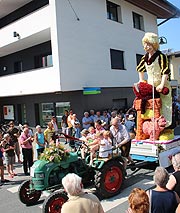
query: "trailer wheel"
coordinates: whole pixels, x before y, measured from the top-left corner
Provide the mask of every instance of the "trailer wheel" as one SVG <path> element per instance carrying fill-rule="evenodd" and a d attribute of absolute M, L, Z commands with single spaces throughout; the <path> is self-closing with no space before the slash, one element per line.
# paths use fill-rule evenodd
<path fill-rule="evenodd" d="M 43 213 L 61 213 L 61 209 L 63 204 L 68 200 L 68 198 L 66 194 L 61 192 L 55 192 L 53 193 L 45 199 L 44 203 L 43 204 L 43 210 L 42 208 Z"/>
<path fill-rule="evenodd" d="M 98 171 L 96 172 L 95 179 L 95 184 L 97 191 L 97 193 L 101 196 L 105 198 L 111 197 L 120 193 L 124 178 L 124 170 L 122 165 L 117 161 L 110 161 L 106 163 L 105 163 L 103 167 Z"/>
<path fill-rule="evenodd" d="M 36 203 L 39 199 L 41 195 L 41 191 L 34 190 L 30 190 L 30 181 L 28 180 L 29 181 L 24 181 L 20 186 L 18 192 L 20 201 L 25 204 L 28 205 L 32 205 Z"/>

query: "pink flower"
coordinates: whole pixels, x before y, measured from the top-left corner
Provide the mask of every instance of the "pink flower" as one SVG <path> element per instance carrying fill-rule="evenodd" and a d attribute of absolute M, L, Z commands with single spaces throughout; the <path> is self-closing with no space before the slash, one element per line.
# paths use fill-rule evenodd
<path fill-rule="evenodd" d="M 50 156 L 49 161 L 53 161 L 54 157 L 55 156 Z"/>

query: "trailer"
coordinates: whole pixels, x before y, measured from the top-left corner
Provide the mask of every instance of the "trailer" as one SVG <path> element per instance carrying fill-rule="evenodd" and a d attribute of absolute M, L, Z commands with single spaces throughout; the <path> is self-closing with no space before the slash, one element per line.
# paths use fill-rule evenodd
<path fill-rule="evenodd" d="M 154 162 L 159 163 L 159 165 L 165 168 L 171 166 L 171 156 L 179 152 L 180 152 L 180 135 L 176 135 L 175 134 L 174 139 L 165 141 L 155 140 L 157 141 L 152 141 L 148 139 L 144 140 L 139 140 L 133 139 L 131 143 L 131 149 L 130 154 L 133 160 L 138 161 L 136 162 L 147 163 Z"/>

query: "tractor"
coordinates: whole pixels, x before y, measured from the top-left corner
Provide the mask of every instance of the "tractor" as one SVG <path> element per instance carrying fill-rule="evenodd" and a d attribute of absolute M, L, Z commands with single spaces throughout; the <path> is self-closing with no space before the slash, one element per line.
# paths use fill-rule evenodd
<path fill-rule="evenodd" d="M 19 188 L 19 198 L 21 202 L 27 205 L 31 205 L 36 204 L 40 197 L 43 191 L 51 191 L 50 195 L 46 198 L 43 204 L 43 213 L 54 213 L 61 212 L 61 208 L 64 202 L 68 200 L 67 194 L 64 192 L 61 181 L 64 176 L 69 173 L 75 173 L 82 177 L 83 184 L 85 187 L 89 185 L 95 185 L 97 195 L 99 195 L 103 198 L 108 198 L 116 195 L 120 193 L 123 182 L 125 175 L 125 170 L 123 166 L 123 159 L 117 150 L 113 150 L 112 155 L 107 158 L 99 158 L 98 155 L 94 158 L 92 166 L 89 166 L 89 156 L 88 154 L 85 160 L 81 159 L 80 154 L 80 150 L 82 142 L 75 140 L 75 144 L 78 148 L 74 151 L 67 152 L 62 155 L 63 151 L 57 154 L 61 155 L 60 161 L 39 160 L 35 161 L 31 169 L 30 176 L 30 180 L 27 180 L 22 183 Z M 64 137 L 68 137 L 68 136 L 64 134 Z"/>

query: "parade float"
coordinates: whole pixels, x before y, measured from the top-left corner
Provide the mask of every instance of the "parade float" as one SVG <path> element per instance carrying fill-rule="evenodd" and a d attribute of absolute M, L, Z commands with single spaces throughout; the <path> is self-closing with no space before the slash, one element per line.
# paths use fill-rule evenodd
<path fill-rule="evenodd" d="M 130 154 L 134 160 L 137 160 L 149 162 L 159 162 L 160 166 L 167 167 L 171 166 L 171 156 L 180 151 L 180 135 L 174 135 L 174 129 L 169 128 L 165 128 L 166 121 L 163 115 L 161 115 L 161 98 L 148 99 L 142 104 L 144 100 L 136 98 L 134 102 L 134 106 L 137 112 L 137 127 L 136 138 L 132 140 L 131 146 L 131 150 Z M 145 103 L 145 113 L 143 108 Z"/>
<path fill-rule="evenodd" d="M 171 88 L 169 82 L 170 69 L 169 70 L 167 57 L 159 50 L 158 36 L 153 33 L 146 33 L 142 41 L 146 54 L 142 58 L 138 66 L 137 65 L 137 70 L 139 73 L 139 82 L 134 84 L 133 89 L 135 95 L 134 106 L 136 110 L 137 114 L 137 119 L 136 123 L 137 129 L 136 134 L 136 138 L 132 140 L 131 149 L 130 153 L 133 159 L 148 162 L 159 162 L 160 166 L 167 167 L 171 166 L 171 156 L 176 153 L 180 152 L 180 135 L 174 135 L 174 130 L 172 127 L 172 101 Z M 148 77 L 147 82 L 144 78 L 144 72 L 147 72 Z"/>

